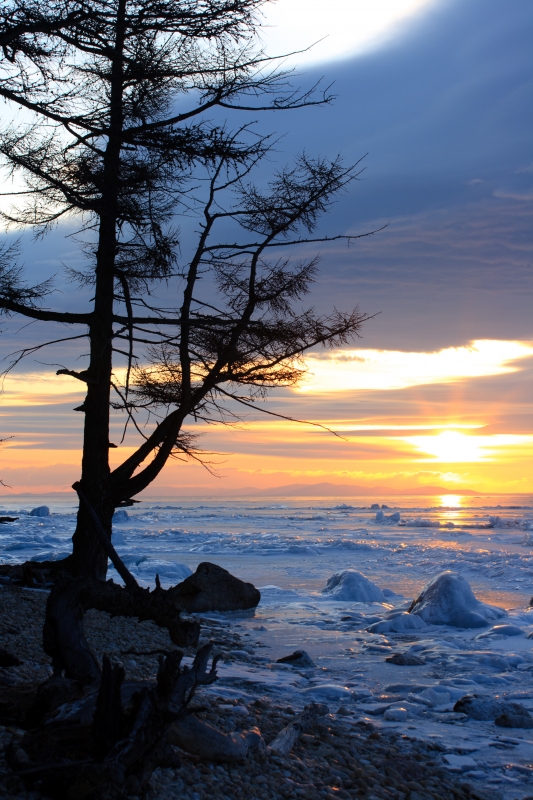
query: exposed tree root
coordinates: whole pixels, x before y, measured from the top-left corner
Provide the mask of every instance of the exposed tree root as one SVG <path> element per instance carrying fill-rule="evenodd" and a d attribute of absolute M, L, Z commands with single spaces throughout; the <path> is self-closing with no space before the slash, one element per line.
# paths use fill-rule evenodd
<path fill-rule="evenodd" d="M 52 658 L 54 674 L 59 675 L 64 671 L 67 677 L 86 683 L 95 682 L 99 677 L 100 671 L 99 666 L 84 636 L 83 629 L 83 617 L 88 608 L 107 612 L 114 616 L 136 617 L 140 621 L 151 620 L 161 627 L 167 628 L 171 639 L 176 645 L 193 646 L 197 643 L 200 629 L 198 623 L 181 619 L 181 611 L 173 604 L 171 593 L 159 587 L 152 591 L 138 587 L 134 592 L 114 584 L 112 581 L 104 582 L 86 578 L 70 578 L 59 581 L 53 588 L 47 601 L 43 640 L 44 651 Z"/>

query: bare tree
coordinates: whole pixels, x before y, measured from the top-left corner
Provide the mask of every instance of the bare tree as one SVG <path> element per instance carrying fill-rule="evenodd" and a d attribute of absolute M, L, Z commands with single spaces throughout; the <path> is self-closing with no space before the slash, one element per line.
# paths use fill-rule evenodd
<path fill-rule="evenodd" d="M 330 102 L 331 96 L 315 85 L 310 91 L 295 92 L 288 74 L 256 47 L 257 12 L 265 0 L 57 0 L 43 4 L 29 0 L 8 0 L 0 13 L 0 44 L 3 50 L 1 96 L 11 105 L 25 109 L 27 123 L 9 125 L 0 133 L 0 152 L 12 173 L 20 173 L 27 183 L 21 207 L 4 216 L 11 225 L 31 226 L 41 235 L 62 219 L 78 216 L 88 269 L 71 275 L 93 290 L 84 313 L 53 309 L 44 304 L 54 290 L 50 279 L 30 286 L 17 264 L 15 248 L 4 248 L 0 260 L 0 308 L 5 313 L 73 327 L 73 336 L 87 336 L 90 352 L 85 370 L 60 369 L 87 386 L 82 411 L 85 415 L 79 513 L 68 567 L 73 574 L 105 578 L 108 556 L 98 524 L 110 539 L 113 512 L 151 484 L 171 455 L 195 455 L 194 442 L 182 426 L 188 417 L 224 422 L 237 404 L 252 405 L 272 387 L 293 385 L 302 374 L 302 353 L 318 345 L 339 345 L 356 335 L 365 317 L 358 310 L 320 315 L 300 304 L 315 277 L 317 258 L 293 262 L 286 253 L 304 243 L 326 241 L 317 230 L 317 220 L 343 188 L 359 174 L 358 165 L 345 167 L 340 160 L 301 156 L 293 166 L 278 170 L 267 184 L 253 184 L 252 174 L 276 143 L 247 124 L 231 132 L 216 109 L 283 110 Z M 118 410 L 143 438 L 134 453 L 112 471 L 109 464 L 110 413 Z M 180 236 L 176 223 L 180 217 L 197 231 Z M 167 302 L 156 298 L 162 284 Z M 145 428 L 147 412 L 153 428 Z"/>

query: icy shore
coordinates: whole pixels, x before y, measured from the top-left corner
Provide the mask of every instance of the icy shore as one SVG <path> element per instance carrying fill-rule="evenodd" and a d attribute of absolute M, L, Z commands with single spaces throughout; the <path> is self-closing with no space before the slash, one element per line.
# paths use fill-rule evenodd
<path fill-rule="evenodd" d="M 250 703 L 259 696 L 297 710 L 311 699 L 325 701 L 335 713 L 343 706 L 343 724 L 355 732 L 364 724 L 385 735 L 409 736 L 436 747 L 446 772 L 505 800 L 517 800 L 533 795 L 533 730 L 501 728 L 491 719 L 476 719 L 454 710 L 455 703 L 468 694 L 503 703 L 516 703 L 533 713 L 533 612 L 526 609 L 533 590 L 533 553 L 529 532 L 533 527 L 532 498 L 513 498 L 468 500 L 467 507 L 442 506 L 436 498 L 402 498 L 402 506 L 393 505 L 378 519 L 369 499 L 289 502 L 241 501 L 146 501 L 115 524 L 116 547 L 141 583 L 153 586 L 156 572 L 165 586 L 183 579 L 201 561 L 213 561 L 262 589 L 262 600 L 254 615 L 213 615 L 211 623 L 239 635 L 220 670 L 215 695 Z M 4 500 L 6 513 L 20 513 L 19 521 L 0 528 L 3 561 L 39 560 L 67 553 L 74 523 L 74 507 L 47 500 L 51 517 L 30 517 L 31 504 Z M 454 614 L 440 601 L 429 615 L 426 601 L 419 598 L 425 585 L 446 570 L 456 574 Z M 299 648 L 308 652 L 316 667 L 300 669 L 275 661 Z M 419 614 L 407 613 L 414 598 L 420 600 Z M 388 661 L 397 653 L 404 659 Z"/>

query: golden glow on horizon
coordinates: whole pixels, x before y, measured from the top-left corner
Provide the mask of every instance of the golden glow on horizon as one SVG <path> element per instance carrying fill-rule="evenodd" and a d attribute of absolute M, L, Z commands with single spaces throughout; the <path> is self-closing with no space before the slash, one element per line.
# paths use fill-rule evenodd
<path fill-rule="evenodd" d="M 452 383 L 477 377 L 497 376 L 518 371 L 520 367 L 510 362 L 533 356 L 533 346 L 530 342 L 491 340 L 477 340 L 466 346 L 446 348 L 433 353 L 377 350 L 340 350 L 321 353 L 312 353 L 304 358 L 308 372 L 295 391 L 313 394 L 323 393 L 370 390 L 397 390 L 419 385 L 442 383 Z"/>
<path fill-rule="evenodd" d="M 533 437 L 523 422 L 529 402 L 526 386 L 533 342 L 479 341 L 467 346 L 442 350 L 436 353 L 403 353 L 396 351 L 358 350 L 312 355 L 313 364 L 331 371 L 322 378 L 331 384 L 335 375 L 348 380 L 335 387 L 337 394 L 322 394 L 319 386 L 301 393 L 289 391 L 270 408 L 313 421 L 340 435 L 335 437 L 322 428 L 260 415 L 232 427 L 191 424 L 186 429 L 202 434 L 200 442 L 206 451 L 217 454 L 215 468 L 220 477 L 210 477 L 199 465 L 169 463 L 156 483 L 160 487 L 203 486 L 216 492 L 248 486 L 267 488 L 284 484 L 326 482 L 370 487 L 381 486 L 401 490 L 432 486 L 445 505 L 455 505 L 463 490 L 516 493 L 533 491 Z M 79 476 L 83 415 L 71 411 L 84 398 L 85 386 L 69 376 L 57 376 L 52 372 L 9 373 L 3 385 L 0 427 L 3 437 L 12 436 L 0 449 L 0 476 L 13 492 L 67 490 Z M 123 419 L 113 421 L 111 439 L 120 446 L 109 453 L 114 466 L 130 454 L 136 441 L 131 435 L 121 444 Z M 500 374 L 480 393 L 472 378 Z M 453 388 L 436 387 L 427 392 L 412 387 L 434 382 L 454 383 Z M 345 387 L 362 377 L 367 395 Z M 504 376 L 512 371 L 522 372 L 509 388 Z M 405 390 L 393 396 L 384 389 L 397 388 L 401 383 Z M 118 367 L 116 378 L 120 383 L 123 371 Z"/>

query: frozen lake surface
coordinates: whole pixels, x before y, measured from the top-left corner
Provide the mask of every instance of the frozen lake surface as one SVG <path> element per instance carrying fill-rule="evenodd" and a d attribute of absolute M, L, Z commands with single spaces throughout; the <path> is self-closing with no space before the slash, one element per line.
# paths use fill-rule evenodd
<path fill-rule="evenodd" d="M 533 496 L 496 497 L 440 497 L 289 499 L 149 499 L 117 516 L 113 532 L 115 547 L 142 585 L 154 586 L 156 572 L 165 587 L 180 581 L 203 560 L 215 562 L 261 589 L 262 600 L 254 615 L 230 615 L 247 645 L 230 664 L 223 664 L 214 691 L 231 695 L 267 694 L 298 707 L 313 699 L 326 701 L 333 712 L 343 705 L 353 722 L 364 720 L 442 745 L 450 769 L 510 800 L 533 795 L 533 729 L 497 727 L 493 719 L 477 720 L 452 711 L 456 701 L 469 693 L 495 701 L 518 702 L 533 714 L 533 637 L 533 611 L 526 610 L 533 591 Z M 0 560 L 4 562 L 58 558 L 68 553 L 75 520 L 73 499 L 3 497 L 1 513 L 19 515 L 18 521 L 0 527 Z M 430 593 L 416 615 L 404 613 L 425 585 L 445 570 L 454 573 L 437 598 Z M 316 667 L 292 667 L 274 662 L 297 649 L 307 650 Z M 417 657 L 421 664 L 402 666 L 384 660 L 396 653 Z M 46 503 L 52 514 L 44 517 L 30 516 L 29 510 Z"/>

